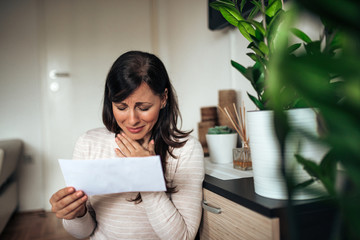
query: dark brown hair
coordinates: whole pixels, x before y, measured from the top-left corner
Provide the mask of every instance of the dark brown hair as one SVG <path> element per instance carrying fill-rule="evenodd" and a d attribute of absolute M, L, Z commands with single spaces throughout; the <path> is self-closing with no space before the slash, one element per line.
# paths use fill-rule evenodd
<path fill-rule="evenodd" d="M 121 131 L 113 115 L 112 102 L 118 103 L 124 100 L 129 96 L 144 82 L 150 87 L 154 94 L 161 96 L 167 88 L 168 92 L 168 99 L 165 107 L 160 110 L 159 117 L 152 130 L 151 137 L 155 142 L 155 152 L 161 158 L 164 175 L 166 171 L 166 161 L 168 154 L 174 157 L 172 150 L 183 146 L 187 142 L 183 138 L 187 137 L 192 131 L 185 132 L 177 128 L 178 117 L 181 117 L 178 106 L 176 95 L 171 83 L 164 65 L 159 58 L 152 54 L 138 51 L 131 51 L 123 54 L 113 64 L 107 76 L 106 80 L 104 96 L 103 112 L 102 116 L 104 124 L 108 130 L 116 134 Z M 167 192 L 174 192 L 174 188 L 167 186 Z M 139 194 L 137 200 L 141 200 Z"/>

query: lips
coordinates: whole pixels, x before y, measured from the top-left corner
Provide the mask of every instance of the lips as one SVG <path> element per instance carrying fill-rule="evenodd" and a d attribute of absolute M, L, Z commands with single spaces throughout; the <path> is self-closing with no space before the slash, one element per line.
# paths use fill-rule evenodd
<path fill-rule="evenodd" d="M 138 133 L 142 131 L 144 127 L 131 128 L 127 127 L 127 130 L 131 133 L 136 134 L 134 133 Z"/>

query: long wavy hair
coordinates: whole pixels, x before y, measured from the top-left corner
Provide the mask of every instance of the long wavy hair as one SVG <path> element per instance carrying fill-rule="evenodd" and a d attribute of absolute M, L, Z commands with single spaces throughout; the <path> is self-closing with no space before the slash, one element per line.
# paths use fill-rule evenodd
<path fill-rule="evenodd" d="M 151 137 L 155 143 L 155 154 L 160 155 L 164 176 L 166 172 L 166 160 L 169 155 L 176 158 L 173 154 L 173 149 L 182 147 L 186 142 L 186 138 L 192 131 L 182 131 L 177 128 L 178 118 L 181 118 L 176 95 L 169 78 L 168 74 L 164 65 L 159 58 L 152 54 L 138 51 L 130 51 L 121 55 L 113 64 L 107 76 L 106 80 L 103 105 L 103 111 L 102 116 L 103 122 L 107 129 L 117 135 L 121 130 L 116 121 L 113 114 L 112 103 L 117 103 L 123 101 L 129 96 L 144 82 L 150 87 L 155 95 L 162 96 L 166 88 L 168 91 L 168 99 L 165 107 L 160 110 L 158 119 L 152 130 Z M 175 192 L 175 187 L 171 187 L 167 182 L 167 192 Z M 137 197 L 134 201 L 142 201 L 139 193 Z"/>

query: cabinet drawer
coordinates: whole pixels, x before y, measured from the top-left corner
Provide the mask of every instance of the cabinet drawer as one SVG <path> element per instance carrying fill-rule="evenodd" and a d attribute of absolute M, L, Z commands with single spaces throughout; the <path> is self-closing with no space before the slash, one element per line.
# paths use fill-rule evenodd
<path fill-rule="evenodd" d="M 203 240 L 211 240 L 224 239 L 228 240 L 237 239 L 247 239 L 245 240 L 256 239 L 262 240 L 269 239 L 278 240 L 280 237 L 279 218 L 269 218 L 257 213 L 218 195 L 204 188 L 204 198 L 205 204 L 203 212 L 203 219 L 200 231 L 200 238 Z M 214 209 L 208 209 L 208 207 L 212 208 Z"/>

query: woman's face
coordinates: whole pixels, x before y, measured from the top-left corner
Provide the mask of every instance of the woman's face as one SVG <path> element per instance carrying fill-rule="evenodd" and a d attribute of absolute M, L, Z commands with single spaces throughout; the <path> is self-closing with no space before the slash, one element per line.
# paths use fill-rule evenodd
<path fill-rule="evenodd" d="M 159 113 L 161 108 L 165 106 L 167 99 L 167 88 L 162 96 L 155 95 L 148 85 L 143 82 L 130 96 L 121 102 L 116 103 L 112 102 L 113 114 L 118 125 L 127 136 L 134 140 L 140 140 L 142 139 L 146 141 L 150 141 L 151 132 L 158 119 Z"/>

